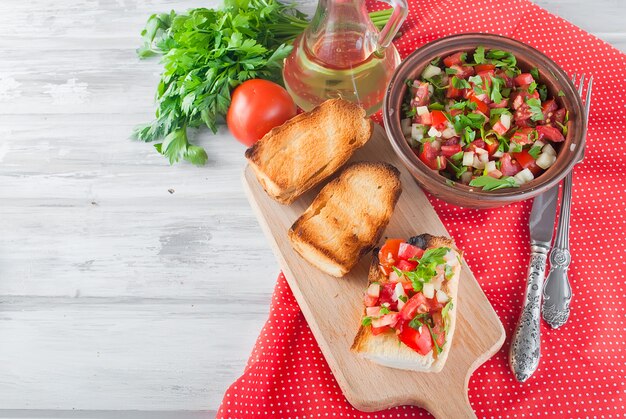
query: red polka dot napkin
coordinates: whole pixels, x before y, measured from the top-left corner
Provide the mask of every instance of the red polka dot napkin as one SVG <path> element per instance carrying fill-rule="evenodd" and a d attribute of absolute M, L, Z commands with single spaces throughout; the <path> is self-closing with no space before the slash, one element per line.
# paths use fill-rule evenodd
<path fill-rule="evenodd" d="M 469 382 L 469 398 L 478 417 L 620 417 L 626 414 L 626 343 L 624 337 L 626 298 L 626 211 L 626 55 L 560 18 L 525 0 L 477 0 L 471 1 L 411 0 L 409 16 L 395 45 L 403 57 L 425 43 L 447 35 L 466 32 L 488 32 L 512 37 L 528 44 L 547 54 L 567 72 L 594 76 L 594 94 L 590 117 L 585 161 L 575 168 L 571 228 L 571 250 L 573 258 L 569 273 L 574 295 L 570 319 L 566 325 L 556 331 L 542 325 L 542 357 L 539 369 L 527 383 L 515 382 L 507 363 L 509 339 L 498 353 L 475 372 Z M 226 392 L 217 417 L 307 417 L 340 416 L 358 418 L 429 416 L 426 411 L 416 407 L 404 406 L 375 413 L 362 413 L 351 407 L 342 394 L 282 274 L 275 288 L 269 319 L 262 331 L 243 374 Z M 528 218 L 532 202 L 523 202 L 492 210 L 473 210 L 456 207 L 430 197 L 430 201 L 460 248 L 464 250 L 469 265 L 499 316 L 510 338 L 522 303 L 529 252 Z"/>

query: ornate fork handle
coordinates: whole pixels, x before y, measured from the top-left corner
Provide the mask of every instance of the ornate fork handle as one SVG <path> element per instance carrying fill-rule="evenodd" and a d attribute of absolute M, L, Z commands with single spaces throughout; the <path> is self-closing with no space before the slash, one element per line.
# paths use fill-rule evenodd
<path fill-rule="evenodd" d="M 557 236 L 550 257 L 551 268 L 546 281 L 543 292 L 543 297 L 542 315 L 545 321 L 553 328 L 557 328 L 563 325 L 567 321 L 570 311 L 570 304 L 572 296 L 571 288 L 567 274 L 568 269 L 571 259 L 569 248 L 569 235 L 573 176 L 570 170 L 563 183 L 563 190 L 562 201 L 557 230 Z"/>
<path fill-rule="evenodd" d="M 541 292 L 544 278 L 547 256 L 550 246 L 535 244 L 531 246 L 531 258 L 528 271 L 527 285 L 524 304 L 519 321 L 513 335 L 509 355 L 509 362 L 512 371 L 518 381 L 524 382 L 534 373 L 538 366 L 540 357 L 540 306 Z"/>

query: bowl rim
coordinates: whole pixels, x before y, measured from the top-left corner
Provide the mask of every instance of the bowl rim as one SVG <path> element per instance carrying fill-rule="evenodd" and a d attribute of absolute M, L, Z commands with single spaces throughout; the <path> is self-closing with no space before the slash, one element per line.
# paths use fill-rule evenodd
<path fill-rule="evenodd" d="M 396 69 L 389 82 L 383 102 L 383 120 L 388 139 L 396 153 L 418 182 L 428 189 L 444 188 L 437 195 L 446 191 L 471 201 L 485 201 L 483 205 L 491 202 L 495 205 L 515 202 L 531 198 L 555 186 L 570 172 L 582 155 L 587 128 L 582 100 L 572 81 L 565 71 L 549 57 L 531 46 L 517 40 L 505 36 L 478 32 L 446 36 L 430 42 L 417 49 L 406 57 Z M 570 131 L 572 138 L 569 143 L 576 148 L 570 153 L 570 159 L 562 170 L 550 176 L 544 176 L 546 172 L 531 182 L 518 188 L 509 188 L 492 191 L 485 191 L 456 182 L 450 184 L 447 179 L 426 166 L 415 154 L 402 133 L 398 113 L 400 109 L 394 109 L 393 99 L 398 92 L 403 98 L 407 88 L 405 80 L 399 80 L 400 75 L 407 66 L 422 66 L 444 42 L 446 44 L 452 41 L 463 42 L 479 46 L 485 43 L 497 44 L 505 41 L 501 48 L 508 51 L 510 44 L 524 52 L 511 51 L 517 56 L 523 55 L 526 61 L 535 62 L 541 60 L 555 78 L 558 86 L 575 105 L 575 109 L 567 109 L 570 114 L 570 120 L 577 129 Z M 562 149 L 557 157 L 565 158 Z M 427 57 L 416 63 L 416 57 Z M 458 50 L 465 49 L 459 45 Z M 423 175 L 418 177 L 416 171 Z"/>

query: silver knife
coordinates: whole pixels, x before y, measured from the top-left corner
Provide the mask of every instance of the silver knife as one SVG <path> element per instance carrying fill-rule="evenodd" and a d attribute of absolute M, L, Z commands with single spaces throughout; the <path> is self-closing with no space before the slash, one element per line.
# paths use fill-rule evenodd
<path fill-rule="evenodd" d="M 540 355 L 540 307 L 547 257 L 551 246 L 556 214 L 556 207 L 559 195 L 559 186 L 558 184 L 551 189 L 535 197 L 531 211 L 529 224 L 530 230 L 531 257 L 527 277 L 527 283 L 523 308 L 515 330 L 513 334 L 509 354 L 509 364 L 516 379 L 521 382 L 525 381 L 534 373 L 538 366 Z"/>

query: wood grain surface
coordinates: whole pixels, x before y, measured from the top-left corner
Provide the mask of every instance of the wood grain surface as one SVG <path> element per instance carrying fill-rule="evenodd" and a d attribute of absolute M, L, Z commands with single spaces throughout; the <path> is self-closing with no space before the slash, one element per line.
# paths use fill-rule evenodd
<path fill-rule="evenodd" d="M 337 279 L 316 269 L 296 253 L 290 244 L 287 233 L 293 223 L 311 203 L 323 185 L 311 190 L 289 206 L 279 204 L 267 195 L 257 180 L 253 170 L 248 166 L 244 173 L 244 186 L 287 280 L 332 371 L 348 401 L 359 410 L 374 411 L 405 404 L 415 404 L 426 408 L 437 417 L 444 418 L 475 416 L 467 398 L 467 385 L 471 372 L 493 355 L 504 343 L 505 335 L 503 327 L 496 314 L 467 265 L 463 262 L 457 304 L 458 319 L 448 359 L 442 371 L 438 373 L 417 373 L 383 367 L 358 357 L 350 351 L 363 311 L 362 295 L 367 285 L 367 276 L 371 258 L 368 253 L 345 277 Z M 382 161 L 393 165 L 401 171 L 402 192 L 383 237 L 397 237 L 406 238 L 423 233 L 439 236 L 448 236 L 447 232 L 424 194 L 394 152 L 381 127 L 376 126 L 374 134 L 367 144 L 356 152 L 350 161 Z"/>
<path fill-rule="evenodd" d="M 219 5 L 219 0 L 28 0 L 4 0 L 0 1 L 0 267 L 0 417 L 178 417 L 198 417 L 194 410 L 215 411 L 227 386 L 240 375 L 268 312 L 271 293 L 279 268 L 246 199 L 239 177 L 244 167 L 243 147 L 234 142 L 224 127 L 215 136 L 206 131 L 193 132 L 194 139 L 208 150 L 209 162 L 203 169 L 184 164 L 172 167 L 148 145 L 127 140 L 133 127 L 153 117 L 153 99 L 160 69 L 158 60 L 139 61 L 135 54 L 142 26 L 151 13 Z M 537 3 L 626 51 L 626 3 L 621 0 L 541 0 Z M 155 410 L 176 412 L 158 415 Z"/>

